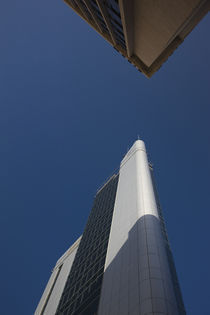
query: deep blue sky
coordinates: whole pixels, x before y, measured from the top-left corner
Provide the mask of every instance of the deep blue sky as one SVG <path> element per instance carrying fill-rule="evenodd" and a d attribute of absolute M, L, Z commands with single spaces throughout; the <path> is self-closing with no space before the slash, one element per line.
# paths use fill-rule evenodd
<path fill-rule="evenodd" d="M 188 313 L 194 315 L 209 315 L 210 254 L 209 249 L 210 193 L 209 189 L 210 167 L 209 160 L 210 156 L 209 97 L 210 44 L 208 40 L 210 25 L 210 19 L 206 16 L 157 73 L 149 80 L 141 74 L 122 57 L 61 0 L 30 1 L 29 0 L 0 2 L 0 34 L 1 40 L 0 63 L 0 142 L 1 240 L 1 315 L 28 315 L 33 313 L 56 261 L 60 256 L 82 232 L 90 210 L 96 189 L 110 175 L 139 134 L 146 144 L 150 159 L 154 164 L 157 185 L 186 308 Z"/>

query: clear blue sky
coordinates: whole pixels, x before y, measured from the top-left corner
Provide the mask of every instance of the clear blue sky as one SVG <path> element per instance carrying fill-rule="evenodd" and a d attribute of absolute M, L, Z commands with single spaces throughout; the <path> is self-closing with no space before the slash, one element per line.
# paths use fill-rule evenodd
<path fill-rule="evenodd" d="M 209 272 L 210 260 L 209 246 L 210 196 L 209 186 L 210 170 L 210 129 L 209 125 L 210 111 L 209 77 L 210 63 L 210 45 L 209 41 L 210 19 L 206 17 L 154 76 L 149 80 L 141 74 L 122 57 L 61 0 L 30 1 L 29 0 L 0 2 L 0 35 L 1 39 L 0 62 L 0 145 L 1 236 L 1 315 L 28 315 L 33 313 L 56 261 L 60 256 L 82 232 L 90 210 L 96 189 L 110 175 L 139 134 L 146 144 L 150 159 L 154 164 L 157 185 L 186 308 L 189 315 L 207 315 L 210 311 L 209 290 L 210 276 Z"/>

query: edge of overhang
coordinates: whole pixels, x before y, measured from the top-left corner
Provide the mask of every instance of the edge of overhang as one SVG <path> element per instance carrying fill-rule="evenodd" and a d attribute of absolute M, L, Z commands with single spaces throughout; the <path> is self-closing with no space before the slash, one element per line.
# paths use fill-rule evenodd
<path fill-rule="evenodd" d="M 155 72 L 159 70 L 163 63 L 167 61 L 167 60 L 174 52 L 178 47 L 185 39 L 188 34 L 192 31 L 205 15 L 209 12 L 210 8 L 210 0 L 204 0 L 198 6 L 189 18 L 189 22 L 184 25 L 183 26 L 175 37 L 162 52 L 156 59 L 149 67 L 144 64 L 138 57 L 134 55 L 130 58 L 139 69 L 140 71 L 146 75 L 146 77 L 150 78 Z"/>

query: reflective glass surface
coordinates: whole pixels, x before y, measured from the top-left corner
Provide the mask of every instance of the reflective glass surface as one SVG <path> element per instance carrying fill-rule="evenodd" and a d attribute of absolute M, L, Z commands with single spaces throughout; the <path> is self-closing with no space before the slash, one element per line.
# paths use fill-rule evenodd
<path fill-rule="evenodd" d="M 104 269 L 105 260 L 106 256 L 112 218 L 118 180 L 118 175 L 114 175 L 98 192 L 96 195 L 93 206 L 78 249 L 59 304 L 56 314 L 75 315 L 92 315 L 97 314 Z"/>

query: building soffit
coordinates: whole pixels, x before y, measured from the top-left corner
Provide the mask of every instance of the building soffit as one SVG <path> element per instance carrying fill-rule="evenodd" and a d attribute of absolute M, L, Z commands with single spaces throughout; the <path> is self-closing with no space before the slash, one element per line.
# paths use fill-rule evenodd
<path fill-rule="evenodd" d="M 153 62 L 148 66 L 135 50 L 135 45 L 134 40 L 137 35 L 135 31 L 135 23 L 134 14 L 135 8 L 134 6 L 137 0 L 132 1 L 130 0 L 119 0 L 121 19 L 125 41 L 126 49 L 123 49 L 116 41 L 114 30 L 109 17 L 108 11 L 102 0 L 95 0 L 97 4 L 106 25 L 109 33 L 104 32 L 97 16 L 93 9 L 89 0 L 63 0 L 92 27 L 130 62 L 140 71 L 144 73 L 149 79 L 162 65 L 174 51 L 183 41 L 188 34 L 208 12 L 210 8 L 210 0 L 193 0 L 194 2 L 198 1 L 198 4 L 184 22 L 168 41 L 159 56 L 157 56 Z M 86 12 L 85 7 L 88 12 Z"/>

